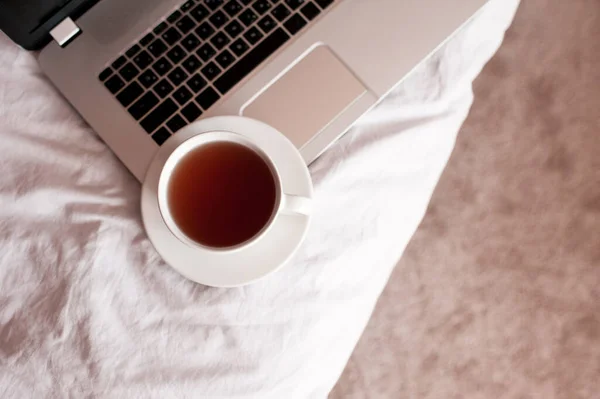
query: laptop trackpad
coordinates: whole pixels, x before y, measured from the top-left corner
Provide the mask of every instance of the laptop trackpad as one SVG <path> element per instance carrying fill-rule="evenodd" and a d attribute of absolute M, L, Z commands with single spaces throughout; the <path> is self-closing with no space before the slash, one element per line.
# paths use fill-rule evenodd
<path fill-rule="evenodd" d="M 333 53 L 327 46 L 318 46 L 305 56 L 242 110 L 242 115 L 260 120 L 271 125 L 287 136 L 296 147 L 300 148 L 314 136 L 322 130 L 357 99 L 368 90 Z"/>

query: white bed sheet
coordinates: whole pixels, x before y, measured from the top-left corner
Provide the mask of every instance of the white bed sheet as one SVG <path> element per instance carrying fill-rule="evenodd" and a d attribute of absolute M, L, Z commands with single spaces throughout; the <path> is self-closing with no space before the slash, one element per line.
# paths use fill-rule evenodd
<path fill-rule="evenodd" d="M 327 395 L 342 371 L 393 268 L 420 221 L 472 101 L 471 82 L 498 47 L 519 0 L 494 0 L 481 14 L 415 72 L 376 109 L 368 114 L 338 143 L 310 167 L 316 190 L 316 215 L 300 253 L 279 272 L 251 286 L 237 289 L 212 289 L 189 282 L 163 263 L 145 235 L 140 218 L 140 185 L 41 74 L 33 54 L 18 49 L 3 35 L 0 41 L 0 398 L 166 398 L 217 397 L 240 398 L 321 398 Z"/>

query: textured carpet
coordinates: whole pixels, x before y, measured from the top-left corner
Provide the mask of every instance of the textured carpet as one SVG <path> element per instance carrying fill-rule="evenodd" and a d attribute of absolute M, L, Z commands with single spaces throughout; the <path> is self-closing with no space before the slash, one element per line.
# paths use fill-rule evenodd
<path fill-rule="evenodd" d="M 474 84 L 475 103 L 461 133 L 453 156 L 431 202 L 430 209 L 391 278 L 371 320 L 331 398 L 530 398 L 559 399 L 600 398 L 600 0 L 524 0 L 502 48 Z"/>

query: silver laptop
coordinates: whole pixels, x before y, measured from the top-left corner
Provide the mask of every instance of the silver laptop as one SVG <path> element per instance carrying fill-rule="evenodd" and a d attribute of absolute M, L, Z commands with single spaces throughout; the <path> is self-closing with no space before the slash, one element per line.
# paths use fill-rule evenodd
<path fill-rule="evenodd" d="M 153 156 L 162 144 L 184 126 L 199 119 L 217 115 L 243 115 L 268 123 L 286 135 L 300 150 L 306 162 L 310 163 L 338 138 L 364 113 L 372 107 L 420 62 L 481 8 L 486 0 L 187 0 L 0 0 L 0 28 L 22 46 L 29 49 L 41 49 L 39 60 L 43 71 L 135 176 L 142 182 Z"/>

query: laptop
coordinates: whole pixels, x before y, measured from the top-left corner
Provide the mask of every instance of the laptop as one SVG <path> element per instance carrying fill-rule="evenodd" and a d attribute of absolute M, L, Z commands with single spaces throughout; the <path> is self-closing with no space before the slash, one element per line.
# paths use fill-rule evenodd
<path fill-rule="evenodd" d="M 19 45 L 30 50 L 40 50 L 39 62 L 44 73 L 137 178 L 143 182 L 148 167 L 159 148 L 181 128 L 199 119 L 220 115 L 242 115 L 265 122 L 285 134 L 299 150 L 308 165 L 337 139 L 364 113 L 374 106 L 416 66 L 480 9 L 488 0 L 87 0 L 0 0 L 0 28 Z"/>

